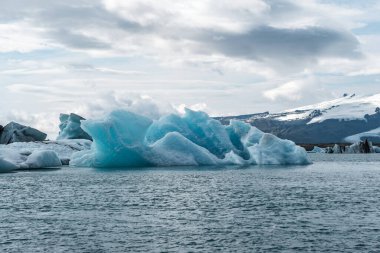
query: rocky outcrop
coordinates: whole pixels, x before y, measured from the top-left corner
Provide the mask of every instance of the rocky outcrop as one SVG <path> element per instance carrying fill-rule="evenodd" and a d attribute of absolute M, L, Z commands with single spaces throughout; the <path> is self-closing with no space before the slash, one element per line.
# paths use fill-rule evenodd
<path fill-rule="evenodd" d="M 22 125 L 15 122 L 11 122 L 4 127 L 0 127 L 0 144 L 9 144 L 15 142 L 24 142 L 39 141 L 43 141 L 46 139 L 47 135 L 44 133 L 34 128 Z"/>

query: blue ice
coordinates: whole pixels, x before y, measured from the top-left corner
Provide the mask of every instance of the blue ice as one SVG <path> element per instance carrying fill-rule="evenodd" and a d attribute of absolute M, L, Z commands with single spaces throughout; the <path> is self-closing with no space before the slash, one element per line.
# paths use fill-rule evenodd
<path fill-rule="evenodd" d="M 306 151 L 291 141 L 281 139 L 273 135 L 264 133 L 256 128 L 241 121 L 231 121 L 229 125 L 225 126 L 218 121 L 210 117 L 206 113 L 187 109 L 184 115 L 169 114 L 156 120 L 152 120 L 144 116 L 123 110 L 116 110 L 110 113 L 104 119 L 82 121 L 82 128 L 94 139 L 90 150 L 82 151 L 72 154 L 70 165 L 75 166 L 108 167 L 134 167 L 157 166 L 180 166 L 191 165 L 195 166 L 208 165 L 232 165 L 267 164 L 275 165 L 286 164 L 310 164 Z"/>

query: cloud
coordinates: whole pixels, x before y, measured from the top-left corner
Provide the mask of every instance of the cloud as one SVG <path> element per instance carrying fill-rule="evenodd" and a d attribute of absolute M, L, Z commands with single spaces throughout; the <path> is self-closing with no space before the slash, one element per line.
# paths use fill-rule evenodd
<path fill-rule="evenodd" d="M 138 23 L 141 27 L 151 27 L 150 35 L 154 36 L 155 40 L 150 37 L 146 46 L 156 47 L 156 54 L 165 54 L 175 57 L 188 56 L 189 60 L 196 59 L 198 54 L 210 57 L 216 54 L 231 58 L 231 60 L 245 59 L 250 61 L 257 62 L 264 66 L 269 66 L 274 70 L 299 71 L 306 67 L 315 65 L 319 59 L 325 57 L 348 58 L 357 58 L 361 56 L 359 42 L 353 34 L 325 15 L 311 9 L 317 7 L 324 9 L 318 4 L 297 4 L 293 1 L 243 1 L 236 1 L 232 4 L 227 1 L 194 1 L 190 3 L 178 2 L 171 4 L 147 0 L 143 1 L 130 1 L 104 0 L 106 9 L 115 13 L 120 17 L 130 22 Z M 171 51 L 178 48 L 179 55 Z M 333 24 L 326 24 L 327 19 Z M 119 44 L 117 48 L 124 48 Z M 170 45 L 169 50 L 165 45 Z"/>
<path fill-rule="evenodd" d="M 4 121 L 5 124 L 9 122 L 14 121 L 21 124 L 35 128 L 48 134 L 48 139 L 54 139 L 58 135 L 59 127 L 58 129 L 59 120 L 59 116 L 53 113 L 27 113 L 21 110 L 11 110 L 2 121 Z"/>
<path fill-rule="evenodd" d="M 77 49 L 109 49 L 111 46 L 105 42 L 103 42 L 94 37 L 83 35 L 85 34 L 75 33 L 66 29 L 60 29 L 49 33 L 48 36 L 52 38 L 62 44 L 70 48 Z"/>
<path fill-rule="evenodd" d="M 299 71 L 308 66 L 316 64 L 317 60 L 324 57 L 353 58 L 360 56 L 359 42 L 352 33 L 336 24 L 325 24 L 326 15 L 313 10 L 322 7 L 311 0 L 311 4 L 298 4 L 290 0 L 272 1 L 256 0 L 218 1 L 214 0 L 206 1 L 197 0 L 189 2 L 164 0 L 159 2 L 151 0 L 131 1 L 112 0 L 94 1 L 80 0 L 59 3 L 39 1 L 32 1 L 17 12 L 17 6 L 22 4 L 17 0 L 13 4 L 7 0 L 4 5 L 7 10 L 13 13 L 13 18 L 23 14 L 34 29 L 39 29 L 38 36 L 43 36 L 39 43 L 30 33 L 25 41 L 34 46 L 27 47 L 17 46 L 18 50 L 31 50 L 44 43 L 77 51 L 82 51 L 95 56 L 125 56 L 133 54 L 163 59 L 178 60 L 186 56 L 187 60 L 193 63 L 200 56 L 210 57 L 217 54 L 236 62 L 242 59 L 260 63 L 263 68 L 269 67 L 276 70 Z M 1 49 L 4 51 L 17 49 L 8 46 Z M 22 28 L 21 24 L 14 23 L 15 29 Z M 213 70 L 222 73 L 220 69 Z"/>
<path fill-rule="evenodd" d="M 206 111 L 207 107 L 207 104 L 205 103 L 198 103 L 191 105 L 181 104 L 177 106 L 175 106 L 176 109 L 179 113 L 184 114 L 185 112 L 185 108 L 192 109 L 190 110 L 197 111 Z"/>
<path fill-rule="evenodd" d="M 203 52 L 217 52 L 228 56 L 248 59 L 258 61 L 264 63 L 274 63 L 274 66 L 281 66 L 290 69 L 288 67 L 304 69 L 308 63 L 315 63 L 319 57 L 359 58 L 361 55 L 358 51 L 359 42 L 352 34 L 342 31 L 333 30 L 326 28 L 310 27 L 299 29 L 282 29 L 265 26 L 266 27 L 260 27 L 243 34 L 222 34 L 206 35 L 201 39 L 203 43 L 199 44 L 199 48 L 203 48 Z"/>
<path fill-rule="evenodd" d="M 64 113 L 69 113 L 73 112 L 85 117 L 86 118 L 101 118 L 112 110 L 121 109 L 127 110 L 147 117 L 153 119 L 157 119 L 164 115 L 171 113 L 178 113 L 177 109 L 172 105 L 161 100 L 154 99 L 149 96 L 135 93 L 119 92 L 113 91 L 105 94 L 93 96 L 92 98 L 83 100 L 79 106 L 74 106 L 70 105 L 65 107 Z M 33 113 L 22 110 L 12 109 L 6 115 L 0 118 L 0 123 L 5 124 L 11 121 L 13 121 L 36 128 L 48 134 L 48 138 L 55 139 L 59 130 L 58 126 L 59 122 L 59 112 L 39 112 Z M 57 92 L 53 89 L 22 84 L 15 84 L 8 88 L 13 92 L 37 93 L 44 96 L 54 94 Z M 73 101 L 63 101 L 66 103 L 70 103 Z M 195 105 L 196 108 L 203 105 Z"/>
<path fill-rule="evenodd" d="M 284 99 L 294 101 L 301 99 L 301 92 L 305 85 L 302 81 L 291 81 L 273 89 L 268 90 L 263 93 L 264 96 L 272 100 L 276 100 L 281 98 Z"/>
<path fill-rule="evenodd" d="M 153 119 L 157 119 L 161 116 L 170 113 L 176 113 L 176 109 L 170 104 L 159 100 L 153 99 L 149 96 L 135 93 L 121 92 L 112 91 L 105 94 L 96 97 L 90 100 L 85 101 L 81 106 L 74 111 L 79 114 L 91 118 L 104 116 L 104 114 L 116 109 L 122 109 L 126 110 L 143 115 L 149 118 Z"/>
<path fill-rule="evenodd" d="M 0 23 L 0 53 L 5 52 L 12 52 L 14 51 L 24 53 L 42 49 L 46 47 L 49 41 L 43 37 L 43 29 L 32 26 L 26 22 L 20 21 L 13 23 Z"/>
<path fill-rule="evenodd" d="M 3 95 L 1 103 L 3 110 L 0 116 L 12 109 L 25 110 L 33 114 L 44 109 L 56 114 L 62 111 L 81 108 L 82 104 L 110 91 L 139 93 L 161 98 L 169 103 L 192 105 L 198 105 L 205 110 L 219 115 L 224 114 L 247 113 L 285 109 L 295 103 L 299 106 L 321 98 L 314 93 L 322 92 L 318 85 L 326 89 L 324 99 L 343 92 L 378 91 L 377 74 L 380 66 L 377 60 L 380 56 L 378 42 L 379 3 L 375 1 L 310 0 L 306 1 L 284 0 L 196 0 L 192 1 L 116 0 L 79 0 L 75 1 L 23 0 L 2 0 L 0 16 L 0 57 L 5 60 L 0 62 L 0 91 Z M 121 102 L 103 99 L 103 105 L 124 106 Z M 314 77 L 318 82 L 308 81 L 308 76 Z M 91 108 L 95 111 L 97 105 L 93 104 Z"/>
<path fill-rule="evenodd" d="M 319 79 L 309 74 L 304 75 L 299 77 L 299 79 L 295 79 L 286 82 L 273 88 L 263 91 L 263 96 L 271 101 L 276 102 L 280 102 L 284 104 L 288 104 L 289 106 L 294 107 L 294 104 L 299 104 L 299 102 L 309 98 L 309 103 L 313 103 L 311 101 L 327 100 L 330 95 L 331 97 L 331 91 L 327 90 L 325 85 L 323 85 Z"/>
<path fill-rule="evenodd" d="M 187 27 L 194 29 L 212 29 L 222 31 L 227 31 L 238 32 L 246 29 L 251 26 L 252 21 L 259 21 L 262 14 L 270 8 L 266 2 L 261 0 L 236 0 L 233 2 L 224 0 L 218 1 L 213 0 L 209 1 L 203 1 L 199 0 L 191 1 L 178 1 L 164 0 L 159 2 L 152 0 L 129 1 L 111 0 L 104 0 L 103 3 L 107 10 L 114 13 L 126 20 L 132 21 L 139 24 L 144 27 L 151 26 L 162 28 L 175 29 Z"/>

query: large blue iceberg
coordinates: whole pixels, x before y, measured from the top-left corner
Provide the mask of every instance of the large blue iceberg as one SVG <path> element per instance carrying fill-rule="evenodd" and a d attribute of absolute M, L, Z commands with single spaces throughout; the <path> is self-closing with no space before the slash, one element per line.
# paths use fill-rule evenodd
<path fill-rule="evenodd" d="M 183 116 L 172 114 L 164 116 L 157 120 L 152 120 L 146 117 L 125 110 L 115 110 L 102 120 L 86 120 L 82 122 L 82 128 L 94 139 L 90 150 L 81 151 L 73 154 L 69 165 L 75 166 L 104 167 L 143 167 L 147 166 L 222 165 L 233 165 L 266 164 L 270 165 L 291 164 L 310 164 L 306 151 L 289 140 L 283 140 L 273 135 L 264 133 L 248 124 L 240 121 L 231 121 L 228 126 L 224 126 L 218 121 L 209 117 L 206 113 L 187 110 Z"/>

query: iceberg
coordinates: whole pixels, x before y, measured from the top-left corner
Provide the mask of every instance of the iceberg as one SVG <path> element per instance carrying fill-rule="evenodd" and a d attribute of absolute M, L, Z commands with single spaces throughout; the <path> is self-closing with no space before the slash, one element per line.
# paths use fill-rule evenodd
<path fill-rule="evenodd" d="M 371 142 L 367 140 L 365 141 L 361 141 L 354 143 L 353 144 L 344 146 L 345 145 L 334 144 L 334 146 L 332 147 L 328 147 L 325 149 L 326 153 L 333 154 L 350 154 L 371 153 L 380 153 L 380 148 L 376 146 L 373 146 L 372 142 Z"/>
<path fill-rule="evenodd" d="M 76 114 L 72 113 L 70 114 L 60 114 L 60 124 L 59 126 L 60 130 L 59 135 L 56 140 L 69 139 L 83 139 L 92 140 L 91 136 L 88 135 L 81 127 L 81 120 L 84 120 L 84 118 Z"/>
<path fill-rule="evenodd" d="M 325 148 L 321 148 L 317 146 L 312 147 L 314 148 L 308 153 L 326 153 L 326 149 Z"/>
<path fill-rule="evenodd" d="M 70 162 L 70 166 L 89 167 L 135 167 L 158 166 L 180 166 L 191 165 L 195 166 L 208 165 L 247 165 L 254 164 L 258 165 L 265 164 L 275 165 L 286 164 L 309 164 L 310 161 L 305 150 L 288 140 L 283 140 L 271 134 L 267 134 L 248 124 L 241 121 L 232 120 L 228 126 L 223 125 L 203 112 L 186 109 L 184 115 L 170 114 L 163 116 L 156 120 L 125 110 L 114 110 L 103 119 L 82 121 L 82 128 L 94 139 L 90 150 L 85 150 L 73 153 Z"/>
<path fill-rule="evenodd" d="M 0 172 L 7 172 L 19 169 L 31 169 L 38 168 L 55 167 L 63 165 L 68 165 L 71 155 L 76 152 L 83 150 L 89 150 L 92 142 L 88 140 L 80 139 L 75 140 L 46 141 L 40 142 L 17 142 L 5 145 L 0 145 Z"/>
<path fill-rule="evenodd" d="M 0 157 L 0 173 L 9 172 L 10 172 L 18 168 L 18 166 L 11 162 L 7 160 Z"/>
<path fill-rule="evenodd" d="M 22 168 L 32 169 L 39 168 L 58 167 L 62 165 L 61 161 L 56 152 L 51 150 L 39 150 L 30 154 L 27 158 L 25 162 L 20 165 L 21 169 Z"/>
<path fill-rule="evenodd" d="M 5 126 L 0 128 L 0 144 L 9 144 L 15 142 L 22 142 L 41 141 L 45 140 L 47 136 L 46 134 L 36 129 L 16 123 L 17 122 L 11 122 Z"/>
<path fill-rule="evenodd" d="M 372 142 L 368 142 L 367 139 L 365 142 L 361 141 L 345 147 L 345 153 L 376 153 L 372 144 Z"/>

